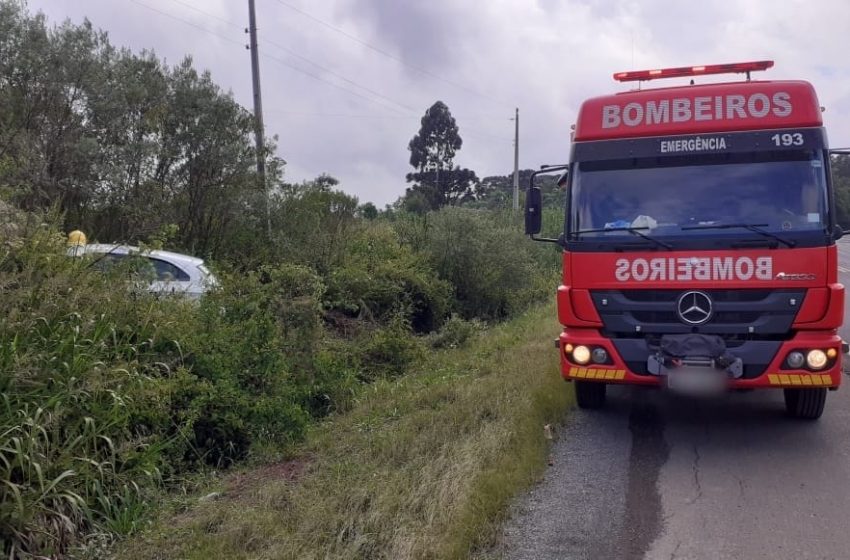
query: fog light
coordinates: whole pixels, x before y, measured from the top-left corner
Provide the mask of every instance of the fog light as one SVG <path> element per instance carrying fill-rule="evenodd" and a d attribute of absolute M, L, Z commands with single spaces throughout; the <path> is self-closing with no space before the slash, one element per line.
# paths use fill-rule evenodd
<path fill-rule="evenodd" d="M 793 369 L 797 369 L 802 367 L 805 361 L 804 355 L 800 352 L 795 351 L 788 354 L 786 361 L 788 366 Z"/>
<path fill-rule="evenodd" d="M 828 359 L 825 353 L 822 350 L 816 349 L 808 352 L 806 359 L 808 366 L 812 369 L 816 370 L 824 368 L 826 366 Z"/>
<path fill-rule="evenodd" d="M 604 348 L 598 347 L 594 348 L 591 354 L 592 360 L 594 363 L 601 364 L 608 362 L 608 356 L 607 352 Z"/>
<path fill-rule="evenodd" d="M 574 348 L 573 355 L 573 360 L 577 363 L 583 365 L 589 362 L 591 357 L 591 353 L 587 346 L 580 345 Z"/>

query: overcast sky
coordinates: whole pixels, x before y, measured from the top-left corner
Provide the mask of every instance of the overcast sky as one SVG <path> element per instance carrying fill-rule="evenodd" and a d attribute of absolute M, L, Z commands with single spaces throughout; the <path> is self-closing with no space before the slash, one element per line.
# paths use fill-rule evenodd
<path fill-rule="evenodd" d="M 564 162 L 568 157 L 569 130 L 582 99 L 625 89 L 610 78 L 616 71 L 773 58 L 777 65 L 763 76 L 773 79 L 807 79 L 818 91 L 832 146 L 850 146 L 850 2 L 843 0 L 753 0 L 749 1 L 595 0 L 257 0 L 263 102 L 267 135 L 278 135 L 278 154 L 287 160 L 286 177 L 290 182 L 308 179 L 326 171 L 340 179 L 344 190 L 381 206 L 402 196 L 409 167 L 407 144 L 418 129 L 422 113 L 437 99 L 444 101 L 456 117 L 464 143 L 455 161 L 483 176 L 512 172 L 513 109 L 520 108 L 520 168 Z M 112 43 L 135 50 L 150 49 L 173 65 L 188 53 L 245 107 L 252 106 L 249 52 L 241 44 L 247 42 L 247 0 L 27 0 L 31 11 L 44 11 L 52 22 L 89 20 L 109 33 Z"/>

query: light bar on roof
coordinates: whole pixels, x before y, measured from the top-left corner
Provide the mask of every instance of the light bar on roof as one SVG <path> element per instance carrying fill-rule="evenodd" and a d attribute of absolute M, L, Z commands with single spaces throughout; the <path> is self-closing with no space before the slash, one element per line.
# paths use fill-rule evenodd
<path fill-rule="evenodd" d="M 621 82 L 638 81 L 646 81 L 654 79 L 681 77 L 700 75 L 735 73 L 745 73 L 766 70 L 774 66 L 774 61 L 765 60 L 763 61 L 756 61 L 735 63 L 671 68 L 648 70 L 621 72 L 613 74 L 614 79 Z"/>

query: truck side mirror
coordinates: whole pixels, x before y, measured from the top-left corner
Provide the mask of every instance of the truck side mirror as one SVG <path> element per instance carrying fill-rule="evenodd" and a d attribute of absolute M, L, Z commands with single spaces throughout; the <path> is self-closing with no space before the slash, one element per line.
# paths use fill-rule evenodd
<path fill-rule="evenodd" d="M 839 224 L 835 224 L 832 229 L 832 234 L 833 240 L 838 240 L 842 238 L 845 234 L 850 233 L 850 231 L 846 230 Z"/>
<path fill-rule="evenodd" d="M 527 191 L 526 195 L 525 214 L 525 233 L 528 235 L 534 235 L 539 234 L 542 228 L 542 196 L 540 187 L 530 187 Z"/>

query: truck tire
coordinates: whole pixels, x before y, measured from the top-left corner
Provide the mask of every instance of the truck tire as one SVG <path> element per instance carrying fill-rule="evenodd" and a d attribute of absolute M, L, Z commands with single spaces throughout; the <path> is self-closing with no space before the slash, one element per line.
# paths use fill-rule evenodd
<path fill-rule="evenodd" d="M 824 409 L 827 392 L 827 388 L 807 388 L 805 389 L 784 389 L 784 396 L 786 408 L 789 415 L 795 418 L 814 420 L 820 418 Z"/>
<path fill-rule="evenodd" d="M 606 391 L 607 385 L 603 383 L 583 381 L 575 381 L 575 387 L 576 401 L 579 408 L 586 409 L 598 409 L 604 406 L 606 398 Z"/>

